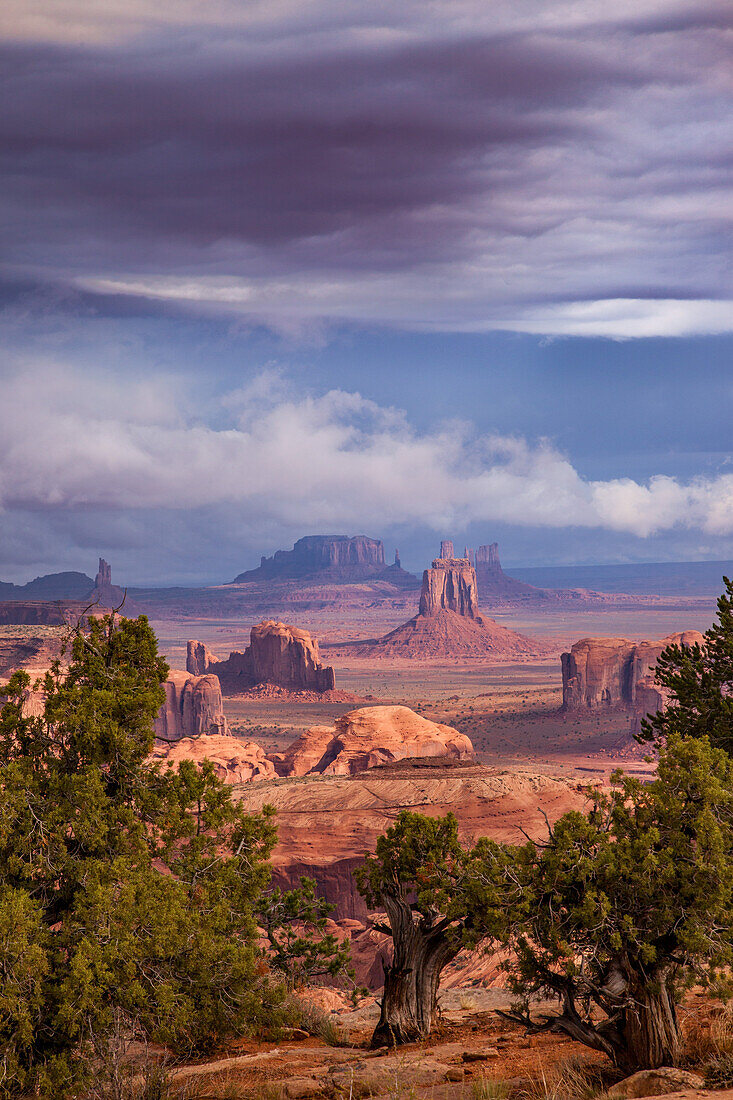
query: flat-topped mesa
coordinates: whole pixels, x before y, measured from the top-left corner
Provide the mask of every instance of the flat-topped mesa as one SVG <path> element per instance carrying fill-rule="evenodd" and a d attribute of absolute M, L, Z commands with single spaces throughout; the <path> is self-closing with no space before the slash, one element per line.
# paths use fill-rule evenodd
<path fill-rule="evenodd" d="M 303 690 L 323 693 L 335 688 L 334 668 L 322 665 L 317 640 L 305 630 L 272 620 L 266 620 L 251 628 L 250 645 L 243 651 L 233 651 L 226 660 L 218 660 L 205 644 L 196 640 L 189 640 L 187 648 L 187 669 L 191 674 L 200 675 L 214 669 L 222 684 L 223 690 L 228 694 L 244 691 L 258 684 L 269 683 L 291 690 Z"/>
<path fill-rule="evenodd" d="M 660 708 L 662 704 L 662 694 L 653 690 L 653 671 L 663 650 L 673 644 L 686 647 L 704 643 L 703 635 L 696 631 L 684 631 L 659 640 L 634 643 L 624 638 L 584 638 L 574 644 L 569 652 L 562 654 L 563 709 L 595 708 L 605 706 L 633 709 L 641 705 L 656 697 Z"/>
<path fill-rule="evenodd" d="M 424 571 L 419 607 L 419 614 L 423 616 L 433 616 L 443 609 L 453 611 L 462 616 L 474 619 L 479 615 L 476 574 L 468 558 L 441 558 L 433 560 L 431 568 Z"/>
<path fill-rule="evenodd" d="M 327 573 L 332 579 L 358 579 L 378 574 L 386 568 L 383 541 L 363 535 L 351 537 L 344 535 L 312 535 L 298 539 L 291 550 L 279 550 L 271 557 L 262 556 L 259 568 L 244 572 L 235 578 L 235 583 L 270 578 L 288 578 L 295 579 Z"/>

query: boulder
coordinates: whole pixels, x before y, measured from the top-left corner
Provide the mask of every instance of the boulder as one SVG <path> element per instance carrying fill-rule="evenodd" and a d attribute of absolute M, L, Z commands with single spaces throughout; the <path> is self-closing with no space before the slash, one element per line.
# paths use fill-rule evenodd
<path fill-rule="evenodd" d="M 334 669 L 321 663 L 317 641 L 305 630 L 272 620 L 266 620 L 251 628 L 249 646 L 243 651 L 233 651 L 226 660 L 219 661 L 201 641 L 189 640 L 187 650 L 187 670 L 197 676 L 214 667 L 224 691 L 229 694 L 243 692 L 258 684 L 269 683 L 294 691 L 314 691 L 320 693 L 335 689 Z"/>
<path fill-rule="evenodd" d="M 218 678 L 212 674 L 194 676 L 186 672 L 173 670 L 164 684 L 166 699 L 155 720 L 154 727 L 156 737 L 169 742 L 211 734 L 227 734 L 227 723 L 223 711 L 222 695 Z"/>
<path fill-rule="evenodd" d="M 609 1100 L 632 1100 L 636 1098 L 655 1096 L 704 1088 L 704 1082 L 702 1077 L 692 1072 L 672 1067 L 658 1067 L 660 1068 L 642 1070 L 621 1081 L 610 1089 L 607 1095 Z"/>
<path fill-rule="evenodd" d="M 457 760 L 473 759 L 473 747 L 469 738 L 452 727 L 431 722 L 405 706 L 374 706 L 353 710 L 338 718 L 334 728 L 319 726 L 309 730 L 274 761 L 279 774 L 284 776 L 309 774 L 352 775 L 391 761 L 422 757 L 451 757 Z"/>
<path fill-rule="evenodd" d="M 234 784 L 276 778 L 275 769 L 260 745 L 254 742 L 246 742 L 233 736 L 214 734 L 201 737 L 185 737 L 171 745 L 159 746 L 153 755 L 164 764 L 176 764 L 184 760 L 200 762 L 207 758 L 213 763 L 216 775 L 226 783 Z"/>
<path fill-rule="evenodd" d="M 636 644 L 622 638 L 585 638 L 575 643 L 569 653 L 562 653 L 563 709 L 595 708 L 603 706 L 621 707 L 637 710 L 649 702 L 648 688 L 653 685 L 653 670 L 662 651 L 671 644 L 689 647 L 704 642 L 703 635 L 696 631 L 685 631 L 654 641 L 646 641 Z M 643 696 L 637 704 L 636 696 L 641 689 Z M 660 693 L 658 709 L 664 704 Z"/>

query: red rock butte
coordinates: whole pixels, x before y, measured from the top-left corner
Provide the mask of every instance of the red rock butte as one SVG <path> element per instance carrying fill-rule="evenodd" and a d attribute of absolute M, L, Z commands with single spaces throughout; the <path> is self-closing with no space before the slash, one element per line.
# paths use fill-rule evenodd
<path fill-rule="evenodd" d="M 562 654 L 563 710 L 594 709 L 602 707 L 612 707 L 629 710 L 634 716 L 634 727 L 638 731 L 642 719 L 663 709 L 668 701 L 667 690 L 654 682 L 654 669 L 662 651 L 670 645 L 685 647 L 704 644 L 704 637 L 700 632 L 693 630 L 674 634 L 658 640 L 634 643 L 624 638 L 602 637 L 581 639 L 572 646 L 570 651 Z"/>
<path fill-rule="evenodd" d="M 195 675 L 213 672 L 218 676 L 225 694 L 241 693 L 259 684 L 273 684 L 292 691 L 311 691 L 322 693 L 335 689 L 335 676 L 333 667 L 322 665 L 317 641 L 306 630 L 272 620 L 266 620 L 251 628 L 250 645 L 243 651 L 233 651 L 226 660 L 220 660 L 201 642 L 192 639 L 188 641 L 187 670 Z"/>
<path fill-rule="evenodd" d="M 457 558 L 453 556 L 453 542 L 444 539 L 441 546 L 441 557 L 433 560 L 431 568 L 424 570 L 418 614 L 377 641 L 338 646 L 339 654 L 352 656 L 424 659 L 447 657 L 488 658 L 498 661 L 522 659 L 547 655 L 547 646 L 503 626 L 479 613 L 476 573 L 469 557 Z"/>

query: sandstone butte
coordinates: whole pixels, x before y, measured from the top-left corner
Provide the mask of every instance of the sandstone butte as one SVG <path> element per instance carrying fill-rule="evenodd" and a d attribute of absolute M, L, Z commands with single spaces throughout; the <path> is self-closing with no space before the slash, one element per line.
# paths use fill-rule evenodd
<path fill-rule="evenodd" d="M 639 729 L 642 718 L 663 708 L 667 702 L 665 689 L 654 683 L 654 668 L 663 649 L 672 644 L 688 647 L 704 644 L 703 634 L 693 630 L 677 633 L 655 641 L 632 642 L 627 639 L 606 637 L 581 639 L 572 646 L 570 651 L 562 654 L 563 708 L 567 710 L 592 709 L 605 706 L 626 709 L 633 713 L 635 730 Z"/>
<path fill-rule="evenodd" d="M 270 755 L 279 776 L 303 776 L 309 774 L 334 775 L 353 775 L 389 762 L 418 757 L 446 757 L 456 760 L 474 760 L 473 747 L 469 738 L 452 727 L 431 722 L 404 706 L 372 706 L 353 710 L 338 718 L 334 727 L 316 726 L 306 732 L 283 752 Z"/>
<path fill-rule="evenodd" d="M 482 658 L 497 661 L 524 659 L 549 655 L 550 647 L 503 626 L 479 613 L 478 592 L 475 570 L 469 558 L 453 558 L 453 544 L 445 539 L 441 544 L 441 557 L 432 561 L 432 568 L 424 570 L 418 614 L 380 639 L 338 646 L 339 655 L 389 658 L 426 659 L 446 657 Z"/>
<path fill-rule="evenodd" d="M 233 651 L 226 660 L 220 660 L 202 643 L 196 640 L 188 640 L 187 669 L 191 674 L 200 675 L 213 671 L 219 678 L 223 691 L 227 694 L 241 693 L 258 684 L 270 683 L 294 691 L 313 691 L 321 693 L 335 689 L 335 676 L 333 667 L 322 665 L 317 641 L 305 630 L 272 620 L 266 620 L 251 628 L 250 644 L 243 652 Z"/>
<path fill-rule="evenodd" d="M 181 670 L 171 670 L 164 686 L 166 700 L 159 712 L 154 724 L 155 738 L 170 742 L 213 734 L 226 735 L 227 729 L 219 681 L 215 675 L 194 676 Z"/>

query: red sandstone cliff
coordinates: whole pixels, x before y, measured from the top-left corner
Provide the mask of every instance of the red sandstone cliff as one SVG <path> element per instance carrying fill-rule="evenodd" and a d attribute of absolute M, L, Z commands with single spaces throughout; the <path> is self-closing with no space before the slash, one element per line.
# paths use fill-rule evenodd
<path fill-rule="evenodd" d="M 478 614 L 478 598 L 475 572 L 468 559 L 446 558 L 441 557 L 432 561 L 432 568 L 424 570 L 419 607 L 419 614 L 423 616 L 431 616 L 443 609 L 448 610 L 469 618 L 475 618 Z"/>

